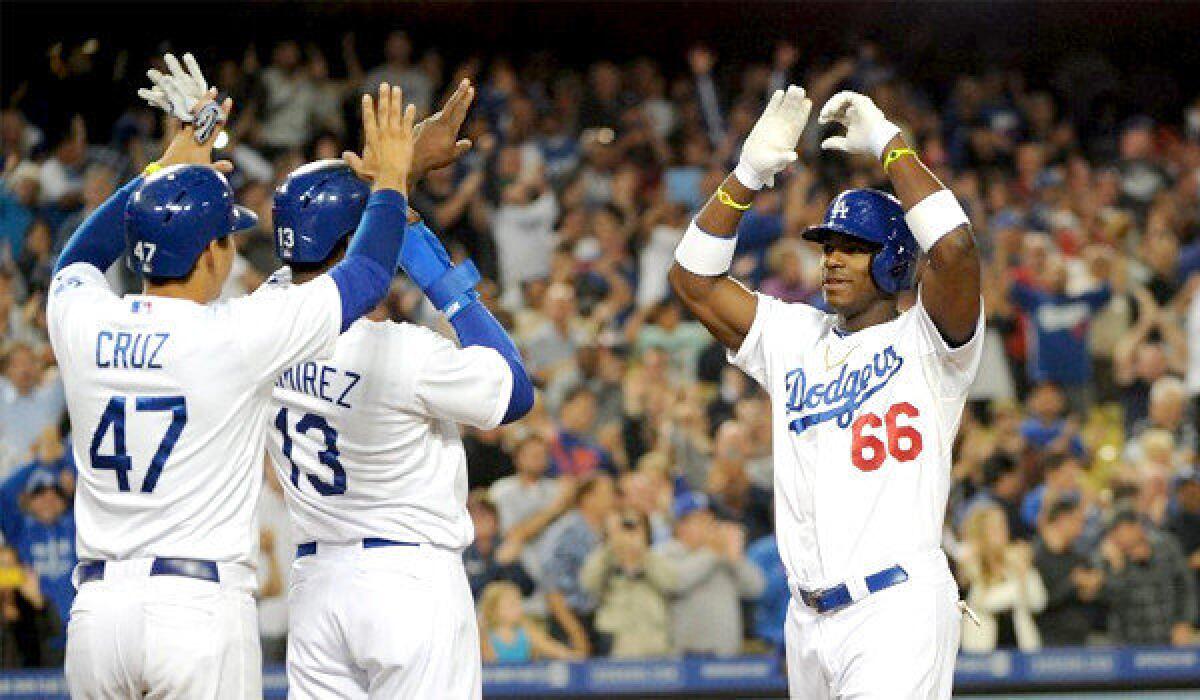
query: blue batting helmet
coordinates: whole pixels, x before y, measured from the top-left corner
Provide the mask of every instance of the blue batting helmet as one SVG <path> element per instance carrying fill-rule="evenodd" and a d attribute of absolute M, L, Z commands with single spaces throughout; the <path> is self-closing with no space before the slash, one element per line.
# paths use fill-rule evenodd
<path fill-rule="evenodd" d="M 339 160 L 329 159 L 308 164 L 294 170 L 276 190 L 273 209 L 273 221 L 275 229 L 275 248 L 278 259 L 286 263 L 317 263 L 326 259 L 337 243 L 356 230 L 366 206 L 370 193 L 370 187 L 356 176 L 351 168 Z"/>
<path fill-rule="evenodd" d="M 879 289 L 889 295 L 912 288 L 916 270 L 916 261 L 919 250 L 917 242 L 906 224 L 902 204 L 893 196 L 874 189 L 863 188 L 843 191 L 831 203 L 821 225 L 811 227 L 802 234 L 805 239 L 822 243 L 834 232 L 874 244 L 879 247 L 872 260 L 871 270 L 872 278 Z"/>
<path fill-rule="evenodd" d="M 257 216 L 249 210 L 235 204 L 233 191 L 223 175 L 210 167 L 199 165 L 178 165 L 165 168 L 147 177 L 130 198 L 125 208 L 125 231 L 129 266 L 142 274 L 156 278 L 175 279 L 186 277 L 210 242 L 252 227 L 257 223 Z"/>

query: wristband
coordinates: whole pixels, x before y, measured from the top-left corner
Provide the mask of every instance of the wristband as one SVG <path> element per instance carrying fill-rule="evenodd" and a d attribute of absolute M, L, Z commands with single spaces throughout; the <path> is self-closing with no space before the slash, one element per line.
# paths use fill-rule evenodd
<path fill-rule="evenodd" d="M 675 259 L 680 266 L 694 274 L 704 276 L 718 276 L 726 274 L 731 267 L 737 242 L 737 234 L 727 237 L 715 236 L 705 232 L 693 221 L 689 226 L 675 251 Z"/>
<path fill-rule="evenodd" d="M 452 267 L 426 288 L 423 291 L 436 308 L 450 316 L 458 310 L 454 305 L 463 298 L 475 292 L 475 285 L 480 282 L 481 276 L 473 262 L 466 259 L 462 264 Z"/>
<path fill-rule="evenodd" d="M 893 149 L 887 152 L 883 162 L 883 169 L 886 175 L 891 165 L 903 157 L 908 156 L 917 157 L 916 151 L 911 148 L 905 147 Z"/>
<path fill-rule="evenodd" d="M 885 152 L 889 143 L 901 132 L 900 128 L 890 121 L 883 120 L 873 125 L 874 128 L 868 131 L 867 136 L 872 152 L 876 154 L 877 159 L 883 160 Z"/>
<path fill-rule="evenodd" d="M 162 169 L 164 167 L 157 161 L 149 163 L 142 172 L 143 176 L 149 176 Z"/>
<path fill-rule="evenodd" d="M 910 230 L 923 250 L 927 252 L 943 237 L 960 226 L 970 224 L 967 215 L 952 192 L 947 189 L 942 189 L 928 196 L 915 205 L 904 216 Z"/>
<path fill-rule="evenodd" d="M 761 190 L 767 183 L 763 178 L 748 165 L 740 161 L 733 172 L 733 174 L 740 183 L 748 189 L 755 191 Z"/>
<path fill-rule="evenodd" d="M 453 300 L 443 308 L 441 310 L 448 320 L 452 320 L 462 311 L 472 304 L 477 302 L 481 296 L 476 290 L 472 289 Z"/>
<path fill-rule="evenodd" d="M 718 187 L 716 191 L 717 198 L 719 202 L 733 209 L 743 212 L 751 208 L 752 204 L 748 203 L 743 204 L 735 201 L 729 193 L 722 187 Z"/>

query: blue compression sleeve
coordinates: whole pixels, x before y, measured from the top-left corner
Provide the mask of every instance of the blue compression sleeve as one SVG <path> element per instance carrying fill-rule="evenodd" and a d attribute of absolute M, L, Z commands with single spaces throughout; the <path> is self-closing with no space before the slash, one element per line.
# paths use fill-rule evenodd
<path fill-rule="evenodd" d="M 68 265 L 80 262 L 91 264 L 104 272 L 125 252 L 124 215 L 127 202 L 145 178 L 138 176 L 119 189 L 95 210 L 79 227 L 65 245 L 54 267 L 55 274 Z"/>
<path fill-rule="evenodd" d="M 354 321 L 371 310 L 386 296 L 392 276 L 392 271 L 396 269 L 407 217 L 407 201 L 404 195 L 394 190 L 379 190 L 372 194 L 356 232 L 350 241 L 345 258 L 329 271 L 338 288 L 341 300 L 342 314 L 341 331 L 346 331 Z"/>
<path fill-rule="evenodd" d="M 501 423 L 508 424 L 525 416 L 532 409 L 534 398 L 533 386 L 517 349 L 510 337 L 498 321 L 482 303 L 475 301 L 468 304 L 451 319 L 451 324 L 455 329 L 462 346 L 484 346 L 494 349 L 503 357 L 510 367 L 513 378 L 512 392 L 510 396 L 508 407 Z"/>

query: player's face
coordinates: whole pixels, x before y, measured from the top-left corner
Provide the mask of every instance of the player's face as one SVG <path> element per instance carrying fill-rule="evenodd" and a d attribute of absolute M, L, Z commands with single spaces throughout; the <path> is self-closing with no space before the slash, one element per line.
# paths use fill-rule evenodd
<path fill-rule="evenodd" d="M 870 269 L 875 246 L 857 239 L 839 234 L 832 234 L 823 245 L 822 268 L 822 290 L 829 306 L 839 313 L 852 315 L 879 299 L 881 295 L 871 276 Z"/>

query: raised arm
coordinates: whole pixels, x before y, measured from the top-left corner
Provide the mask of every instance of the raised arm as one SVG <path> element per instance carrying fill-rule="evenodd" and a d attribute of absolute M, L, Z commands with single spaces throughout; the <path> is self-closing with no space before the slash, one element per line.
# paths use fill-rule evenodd
<path fill-rule="evenodd" d="M 142 183 L 144 176 L 140 174 L 115 192 L 82 223 L 65 245 L 54 267 L 54 274 L 74 263 L 86 263 L 105 271 L 125 252 L 124 213 L 129 199 Z M 217 90 L 206 88 L 200 95 L 201 100 L 193 101 L 188 116 L 192 119 L 178 129 L 159 160 L 147 167 L 147 173 L 169 166 L 183 164 L 195 164 L 212 165 L 222 172 L 229 172 L 233 167 L 228 161 L 212 162 L 212 152 L 217 131 L 212 124 L 227 121 L 233 103 L 228 99 L 218 108 L 216 102 Z M 195 115 L 215 108 L 219 110 L 216 122 L 198 127 Z M 165 108 L 172 114 L 168 103 Z"/>
<path fill-rule="evenodd" d="M 744 213 L 752 205 L 755 194 L 765 186 L 773 185 L 774 177 L 797 158 L 795 148 L 812 106 L 801 87 L 790 86 L 787 91 L 777 91 L 743 145 L 739 164 L 710 198 L 689 228 L 676 251 L 676 262 L 668 273 L 671 285 L 683 303 L 725 347 L 735 350 L 740 347 L 753 322 L 757 309 L 757 298 L 742 284 L 728 275 L 737 242 L 736 231 Z"/>
<path fill-rule="evenodd" d="M 943 337 L 952 345 L 961 345 L 973 337 L 981 311 L 981 263 L 969 221 L 954 195 L 922 164 L 915 150 L 909 146 L 896 125 L 889 121 L 868 97 L 853 92 L 841 92 L 831 98 L 821 111 L 820 123 L 838 123 L 846 128 L 846 135 L 827 138 L 821 145 L 825 148 L 879 158 L 905 210 L 908 226 L 927 257 L 927 265 L 920 279 L 922 303 Z"/>
<path fill-rule="evenodd" d="M 444 314 L 456 332 L 462 347 L 481 346 L 495 350 L 506 363 L 512 375 L 511 390 L 501 424 L 508 424 L 525 416 L 533 406 L 534 395 L 532 382 L 514 342 L 499 322 L 480 301 L 475 286 L 482 279 L 470 259 L 454 266 L 441 242 L 420 219 L 410 215 L 410 222 L 401 253 L 401 265 L 434 306 Z"/>
<path fill-rule="evenodd" d="M 406 192 L 413 154 L 413 123 L 416 111 L 413 105 L 403 106 L 401 90 L 385 83 L 380 86 L 377 108 L 369 94 L 362 97 L 362 112 L 366 145 L 365 149 L 378 155 L 379 168 L 368 204 L 359 225 L 348 246 L 346 256 L 327 273 L 336 283 L 341 300 L 342 316 L 341 330 L 345 331 L 353 322 L 376 306 L 385 297 L 398 260 L 404 233 L 407 210 Z"/>

